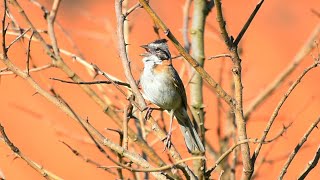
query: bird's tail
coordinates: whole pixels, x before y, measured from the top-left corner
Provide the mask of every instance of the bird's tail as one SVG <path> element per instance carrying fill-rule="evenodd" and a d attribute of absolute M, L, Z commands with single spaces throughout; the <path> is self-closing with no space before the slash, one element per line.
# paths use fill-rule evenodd
<path fill-rule="evenodd" d="M 180 128 L 184 137 L 185 143 L 188 149 L 188 152 L 194 154 L 202 153 L 205 152 L 205 149 L 202 143 L 200 138 L 197 133 L 190 119 L 189 118 L 185 109 L 181 109 L 180 111 L 178 110 L 175 111 L 174 114 L 177 119 L 180 126 Z"/>

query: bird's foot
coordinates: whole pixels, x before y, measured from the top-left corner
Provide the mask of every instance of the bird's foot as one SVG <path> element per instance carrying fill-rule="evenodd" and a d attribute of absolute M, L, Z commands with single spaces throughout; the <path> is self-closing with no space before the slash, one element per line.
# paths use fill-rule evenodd
<path fill-rule="evenodd" d="M 153 108 L 149 107 L 147 107 L 143 110 L 146 111 L 146 116 L 145 114 L 144 120 L 147 121 L 151 116 L 151 114 L 153 110 Z"/>
<path fill-rule="evenodd" d="M 170 130 L 169 132 L 166 136 L 164 140 L 165 146 L 163 152 L 167 149 L 171 149 L 170 148 L 172 144 L 171 139 L 172 132 Z"/>

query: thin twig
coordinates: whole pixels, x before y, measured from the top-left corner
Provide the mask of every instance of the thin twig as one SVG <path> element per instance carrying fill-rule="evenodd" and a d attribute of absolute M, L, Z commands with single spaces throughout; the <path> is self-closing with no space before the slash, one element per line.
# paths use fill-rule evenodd
<path fill-rule="evenodd" d="M 266 138 L 266 137 L 270 130 L 272 125 L 276 118 L 281 108 L 289 96 L 296 87 L 302 80 L 305 75 L 310 71 L 315 68 L 320 64 L 319 61 L 315 61 L 312 65 L 305 69 L 303 72 L 291 86 L 282 98 L 278 104 L 268 122 L 261 138 L 259 140 L 263 142 Z M 258 144 L 258 145 L 256 148 L 252 157 L 252 162 L 254 163 L 256 160 L 262 147 L 262 144 Z"/>
<path fill-rule="evenodd" d="M 319 146 L 314 158 L 310 161 L 305 169 L 298 178 L 298 180 L 304 180 L 306 177 L 313 169 L 317 165 L 320 158 L 320 146 Z"/>
<path fill-rule="evenodd" d="M 38 164 L 27 157 L 13 144 L 6 134 L 4 128 L 0 122 L 0 132 L 3 138 L 3 140 L 5 143 L 12 151 L 16 156 L 22 159 L 31 167 L 41 174 L 44 178 L 48 179 L 57 180 L 62 180 L 62 178 L 43 168 L 43 166 Z"/>
<path fill-rule="evenodd" d="M 51 40 L 53 50 L 55 55 L 58 56 L 59 56 L 58 46 L 55 34 L 54 28 L 54 24 L 57 14 L 61 0 L 54 0 L 51 11 L 47 17 L 48 25 L 48 33 Z"/>
<path fill-rule="evenodd" d="M 8 45 L 7 50 L 9 50 L 11 46 L 25 35 L 31 28 L 29 28 L 26 30 L 18 36 Z"/>
<path fill-rule="evenodd" d="M 264 144 L 269 142 L 262 142 L 257 139 L 246 139 L 244 140 L 238 141 L 237 144 L 235 144 L 231 147 L 219 157 L 216 161 L 214 166 L 210 168 L 208 168 L 208 172 L 207 170 L 206 174 L 209 174 L 224 160 L 234 149 L 242 144 L 249 143 L 254 143 L 254 144 L 258 143 L 262 143 Z"/>
<path fill-rule="evenodd" d="M 298 66 L 302 61 L 311 51 L 315 46 L 314 42 L 320 33 L 320 24 L 318 24 L 312 32 L 309 37 L 300 50 L 295 56 L 292 61 L 282 73 L 271 83 L 252 101 L 246 109 L 247 109 L 245 113 L 244 114 L 246 120 L 248 120 L 252 112 L 262 104 L 269 97 L 273 94 L 273 93 L 284 81 Z"/>
<path fill-rule="evenodd" d="M 178 161 L 173 164 L 169 164 L 158 168 L 148 169 L 137 169 L 128 167 L 124 167 L 127 169 L 131 171 L 138 172 L 159 172 L 171 169 L 176 166 L 182 163 L 186 163 L 185 162 L 197 159 L 204 159 L 205 161 L 205 157 L 201 156 L 193 156 L 195 157 L 191 157 L 183 159 Z"/>
<path fill-rule="evenodd" d="M 30 61 L 30 56 L 31 44 L 32 38 L 34 34 L 33 31 L 28 42 L 27 53 L 26 57 L 27 55 L 26 65 L 27 73 L 29 76 L 30 70 L 30 65 L 29 67 Z"/>
<path fill-rule="evenodd" d="M 95 81 L 85 82 L 80 82 L 68 81 L 56 78 L 49 78 L 49 79 L 62 82 L 64 83 L 75 84 L 89 84 L 87 85 L 96 84 L 112 84 L 113 82 L 118 85 L 124 86 L 130 88 L 130 85 L 127 83 L 119 81 L 101 81 L 103 80 L 99 81 Z"/>
<path fill-rule="evenodd" d="M 301 139 L 292 152 L 288 158 L 288 159 L 285 164 L 281 171 L 281 172 L 278 179 L 281 180 L 282 180 L 287 171 L 288 168 L 293 160 L 295 156 L 299 151 L 300 149 L 307 140 L 307 139 L 313 130 L 315 128 L 316 128 L 320 121 L 320 117 L 314 122 L 313 122 L 309 128 Z"/>
<path fill-rule="evenodd" d="M 184 48 L 188 54 L 190 51 L 191 44 L 190 42 L 188 34 L 189 32 L 189 22 L 190 18 L 189 14 L 190 12 L 190 8 L 192 0 L 185 0 L 185 2 L 183 8 L 183 22 L 182 31 L 184 44 Z"/>
<path fill-rule="evenodd" d="M 241 40 L 241 39 L 247 30 L 255 16 L 257 12 L 258 12 L 264 1 L 265 0 L 261 0 L 256 6 L 254 10 L 251 14 L 249 18 L 241 30 L 239 34 L 233 43 L 234 46 L 237 46 Z"/>
<path fill-rule="evenodd" d="M 84 161 L 97 167 L 98 167 L 102 166 L 97 162 L 93 160 L 90 158 L 86 157 L 83 155 L 77 150 L 71 147 L 70 145 L 63 141 L 59 141 L 70 149 L 72 153 L 78 157 L 79 157 Z M 108 169 L 103 169 L 110 173 L 115 175 L 115 173 Z"/>
<path fill-rule="evenodd" d="M 231 58 L 233 57 L 229 54 L 220 54 L 218 55 L 212 56 L 208 58 L 208 60 L 212 60 L 218 58 L 225 58 L 226 57 Z"/>
<path fill-rule="evenodd" d="M 24 72 L 29 74 L 31 72 L 36 72 L 51 68 L 51 67 L 55 67 L 51 64 L 49 64 L 35 68 L 29 69 L 29 72 L 28 69 L 22 72 Z M 0 70 L 0 76 L 7 75 L 15 75 L 15 73 L 11 71 L 5 72 L 1 72 Z"/>

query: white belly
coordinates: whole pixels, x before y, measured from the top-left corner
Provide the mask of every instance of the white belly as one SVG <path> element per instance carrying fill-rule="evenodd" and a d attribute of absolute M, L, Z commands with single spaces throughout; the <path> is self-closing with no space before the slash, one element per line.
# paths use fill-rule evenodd
<path fill-rule="evenodd" d="M 169 110 L 178 108 L 180 106 L 181 102 L 181 96 L 178 92 L 176 88 L 176 87 L 172 81 L 171 77 L 163 73 L 156 76 L 155 77 L 151 71 L 144 71 L 142 75 L 140 80 L 144 93 L 145 98 L 163 109 Z"/>

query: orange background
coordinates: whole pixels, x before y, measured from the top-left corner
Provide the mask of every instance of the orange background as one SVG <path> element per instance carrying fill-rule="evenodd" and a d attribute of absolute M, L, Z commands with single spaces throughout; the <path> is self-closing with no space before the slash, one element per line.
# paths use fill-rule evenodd
<path fill-rule="evenodd" d="M 104 179 L 108 177 L 116 178 L 103 170 L 87 163 L 77 157 L 59 141 L 64 141 L 86 156 L 106 166 L 112 165 L 95 147 L 78 123 L 68 117 L 60 110 L 35 92 L 28 84 L 17 76 L 1 76 L 0 83 L 0 122 L 4 126 L 8 136 L 24 154 L 47 169 L 65 179 Z M 291 61 L 319 22 L 319 18 L 312 13 L 311 9 L 319 10 L 320 4 L 318 0 L 311 0 L 307 2 L 286 0 L 282 1 L 271 0 L 264 3 L 240 44 L 243 51 L 242 57 L 244 94 L 244 108 L 250 103 Z M 114 1 L 76 1 L 66 0 L 61 3 L 61 8 L 58 13 L 57 21 L 63 26 L 88 61 L 98 65 L 101 69 L 120 79 L 125 79 L 121 62 L 118 56 L 116 30 L 116 21 L 114 10 Z M 271 160 L 260 168 L 257 179 L 275 179 L 279 174 L 288 155 L 294 148 L 314 120 L 319 117 L 320 97 L 319 93 L 320 89 L 319 83 L 320 69 L 315 69 L 309 73 L 295 90 L 284 105 L 277 118 L 269 136 L 271 138 L 280 131 L 283 125 L 293 124 L 281 138 L 271 144 L 264 145 L 260 157 L 269 152 L 267 159 Z M 44 89 L 54 88 L 74 109 L 83 118 L 88 117 L 90 122 L 94 126 L 107 137 L 118 141 L 118 134 L 105 130 L 105 128 L 118 128 L 86 94 L 76 85 L 65 84 L 49 80 L 50 77 L 67 79 L 66 75 L 55 69 L 51 69 L 31 74 Z M 139 54 L 144 51 L 138 47 L 157 38 L 153 31 L 152 21 L 142 8 L 131 14 L 128 19 L 131 25 L 129 55 L 132 62 L 133 73 L 137 79 L 143 67 Z M 305 68 L 313 63 L 312 55 L 308 55 L 302 63 L 289 78 L 264 104 L 253 113 L 248 125 L 248 138 L 259 138 L 271 114 L 279 101 L 290 85 L 302 72 Z M 15 159 L 12 153 L 4 143 L 0 143 L 0 169 L 7 179 L 41 179 L 41 175 L 34 171 L 22 159 Z M 174 1 L 151 1 L 151 5 L 182 44 L 182 8 L 184 1 L 180 0 Z M 241 29 L 255 6 L 256 1 L 223 1 L 223 5 L 229 33 L 235 37 Z M 288 169 L 285 179 L 296 179 L 307 164 L 314 156 L 320 142 L 320 130 L 315 129 Z M 207 57 L 228 52 L 220 37 L 214 8 L 207 18 L 207 24 L 205 32 L 205 52 Z M 204 87 L 207 135 L 216 149 L 218 147 L 216 133 L 216 95 Z M 213 61 L 206 61 L 205 68 L 215 79 L 219 78 L 219 70 L 223 60 L 225 65 L 223 75 L 223 87 L 230 93 L 231 65 L 229 59 L 217 59 Z M 46 23 L 40 9 L 25 0 L 21 4 L 38 29 L 46 29 Z M 25 55 L 22 43 L 18 42 L 9 50 L 9 58 L 21 68 L 25 68 Z M 37 42 L 33 42 L 31 52 L 32 60 L 38 67 L 47 64 L 51 61 Z M 116 91 L 111 85 L 107 85 L 105 91 L 119 108 L 123 108 L 126 103 L 125 98 Z M 92 80 L 83 67 L 69 57 L 63 56 L 66 62 L 86 81 Z M 61 30 L 56 28 L 59 47 L 72 52 L 76 52 Z M 179 130 L 174 130 L 174 143 L 178 149 L 184 149 L 184 143 Z M 307 179 L 320 179 L 320 168 L 319 164 L 310 174 Z M 22 27 L 27 27 L 14 7 L 8 6 Z M 183 60 L 179 59 L 173 62 L 179 73 L 184 66 Z M 41 1 L 47 9 L 51 9 L 51 2 Z M 173 56 L 178 55 L 177 50 L 169 43 Z M 162 149 L 163 144 L 159 142 L 153 145 L 157 149 Z M 210 167 L 214 161 L 208 154 L 208 163 Z M 7 35 L 7 44 L 16 37 Z M 223 111 L 227 112 L 227 105 L 223 104 Z M 190 156 L 186 152 L 182 151 L 183 157 Z M 220 172 L 214 172 L 212 177 L 217 177 Z M 237 169 L 237 175 L 241 175 L 241 169 Z M 183 76 L 184 82 L 188 80 L 187 76 Z M 151 137 L 147 140 L 154 141 L 155 137 Z M 4 64 L 0 63 L 0 69 L 4 68 Z M 253 151 L 256 145 L 250 145 Z M 167 160 L 165 153 L 161 155 Z M 312 54 L 317 55 L 316 49 Z M 105 79 L 99 76 L 100 81 Z"/>

